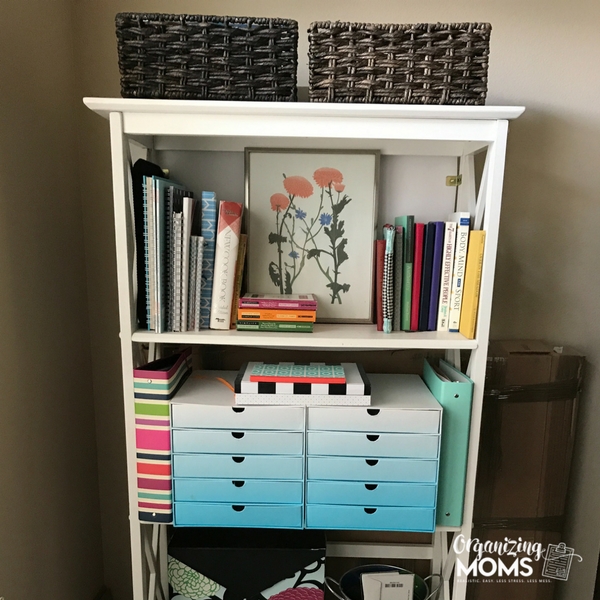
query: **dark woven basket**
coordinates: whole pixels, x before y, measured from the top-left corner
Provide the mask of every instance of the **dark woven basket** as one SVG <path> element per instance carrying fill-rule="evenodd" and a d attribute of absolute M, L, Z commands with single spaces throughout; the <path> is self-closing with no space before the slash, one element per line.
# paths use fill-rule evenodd
<path fill-rule="evenodd" d="M 128 13 L 121 13 L 116 16 L 116 27 L 122 97 L 144 98 L 235 100 L 278 101 L 295 101 L 297 97 L 297 56 L 298 26 L 296 21 L 283 19 Z"/>
<path fill-rule="evenodd" d="M 309 29 L 309 97 L 311 101 L 322 102 L 477 105 L 486 103 L 487 78 L 491 25 L 486 23 L 389 25 L 331 22 L 315 22 Z"/>

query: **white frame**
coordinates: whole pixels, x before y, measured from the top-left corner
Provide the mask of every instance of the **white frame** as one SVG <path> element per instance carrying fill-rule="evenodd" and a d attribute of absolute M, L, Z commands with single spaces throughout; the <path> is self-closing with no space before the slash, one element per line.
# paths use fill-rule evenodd
<path fill-rule="evenodd" d="M 457 558 L 448 535 L 470 537 L 493 288 L 508 122 L 523 113 L 523 107 L 339 105 L 322 103 L 271 103 L 106 99 L 84 99 L 87 106 L 110 120 L 121 348 L 122 356 L 134 600 L 162 600 L 167 588 L 165 527 L 140 524 L 137 514 L 135 447 L 135 420 L 133 412 L 133 370 L 139 342 L 149 342 L 152 356 L 161 343 L 180 343 L 337 349 L 445 349 L 448 361 L 460 368 L 460 349 L 472 350 L 466 373 L 474 380 L 474 387 L 463 523 L 459 528 L 437 528 L 431 545 L 357 544 L 332 544 L 327 548 L 330 556 L 369 556 L 431 559 L 433 571 L 446 575 L 441 598 L 450 600 L 449 580 Z M 383 334 L 366 325 L 318 325 L 311 336 L 286 335 L 268 336 L 253 332 L 215 331 L 158 334 L 136 330 L 134 295 L 134 251 L 129 174 L 131 142 L 141 144 L 149 150 L 242 150 L 249 146 L 324 148 L 372 148 L 384 153 L 460 157 L 463 185 L 459 188 L 458 203 L 475 209 L 475 219 L 487 232 L 481 284 L 479 311 L 475 339 L 469 341 L 460 334 L 431 332 Z M 483 178 L 476 199 L 473 163 L 474 154 L 487 149 Z M 454 575 L 452 600 L 465 600 L 467 583 Z"/>

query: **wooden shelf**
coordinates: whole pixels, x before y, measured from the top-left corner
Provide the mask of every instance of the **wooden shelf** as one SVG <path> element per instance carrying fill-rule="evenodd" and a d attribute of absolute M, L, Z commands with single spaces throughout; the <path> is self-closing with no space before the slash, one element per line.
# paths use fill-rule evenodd
<path fill-rule="evenodd" d="M 140 330 L 133 333 L 131 341 L 152 343 L 233 345 L 238 346 L 295 348 L 333 350 L 382 350 L 405 349 L 473 349 L 477 347 L 477 340 L 470 340 L 458 333 L 436 332 L 395 332 L 388 334 L 376 331 L 375 325 L 323 324 L 316 324 L 313 333 L 260 332 L 227 330 L 204 330 L 200 332 L 167 333 L 157 334 L 152 332 Z"/>

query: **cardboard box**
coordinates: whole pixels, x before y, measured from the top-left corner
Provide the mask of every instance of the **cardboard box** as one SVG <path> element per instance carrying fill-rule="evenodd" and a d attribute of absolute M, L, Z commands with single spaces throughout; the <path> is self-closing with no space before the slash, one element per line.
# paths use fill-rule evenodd
<path fill-rule="evenodd" d="M 556 348 L 541 341 L 505 341 L 490 343 L 483 408 L 474 515 L 475 523 L 489 523 L 493 519 L 536 518 L 559 517 L 563 515 L 571 465 L 579 390 L 581 386 L 584 357 L 572 348 Z"/>
<path fill-rule="evenodd" d="M 168 549 L 168 568 L 171 598 L 179 600 L 201 600 L 215 596 L 229 600 L 248 600 L 259 598 L 266 600 L 323 600 L 326 543 L 325 534 L 319 531 L 297 530 L 278 530 L 230 528 L 179 528 L 174 530 Z"/>

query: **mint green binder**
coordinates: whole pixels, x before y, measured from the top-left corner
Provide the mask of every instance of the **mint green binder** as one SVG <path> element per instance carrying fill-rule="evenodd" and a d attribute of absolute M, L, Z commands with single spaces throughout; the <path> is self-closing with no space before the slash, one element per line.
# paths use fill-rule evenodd
<path fill-rule="evenodd" d="M 437 506 L 437 517 L 436 521 L 438 526 L 462 526 L 465 485 L 467 466 L 473 386 L 472 380 L 445 361 L 440 360 L 439 369 L 450 381 L 444 381 L 426 360 L 424 364 L 424 381 L 433 395 L 443 408 Z"/>

